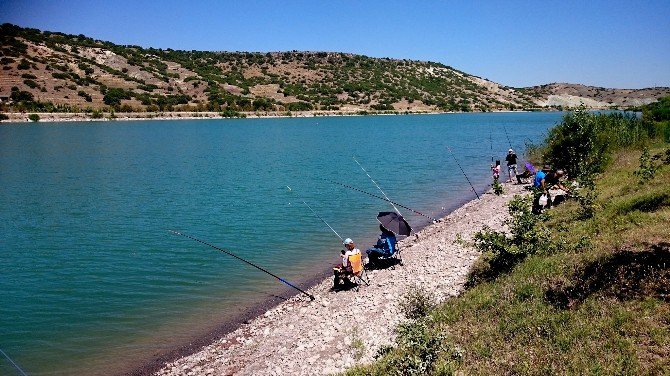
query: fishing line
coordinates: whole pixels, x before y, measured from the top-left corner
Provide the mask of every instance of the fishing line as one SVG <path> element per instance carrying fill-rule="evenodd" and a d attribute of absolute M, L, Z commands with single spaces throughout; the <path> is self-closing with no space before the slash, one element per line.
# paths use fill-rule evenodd
<path fill-rule="evenodd" d="M 344 245 L 344 239 L 321 217 L 312 209 L 310 205 L 306 203 L 307 202 L 303 200 L 302 202 L 311 210 L 313 214 L 329 227 L 332 231 L 340 240 Z"/>
<path fill-rule="evenodd" d="M 490 141 L 491 157 L 491 162 L 493 165 L 494 161 L 493 144 L 492 141 L 492 131 L 490 131 Z"/>
<path fill-rule="evenodd" d="M 507 139 L 511 149 L 513 149 L 512 144 L 507 131 L 506 127 L 504 123 L 502 123 L 503 128 Z"/>
<path fill-rule="evenodd" d="M 382 197 L 368 192 L 348 185 L 328 179 L 322 178 L 320 179 L 327 181 L 331 183 L 336 184 L 355 191 L 366 194 L 373 197 L 383 200 L 403 208 L 411 211 L 417 214 L 427 218 L 434 222 L 438 222 L 439 220 L 427 215 L 420 212 L 416 210 L 398 203 L 392 201 L 387 198 Z"/>
<path fill-rule="evenodd" d="M 288 286 L 293 288 L 308 296 L 311 300 L 315 300 L 314 296 L 287 281 L 280 277 L 257 265 L 246 260 L 230 252 L 215 246 L 206 242 L 185 234 L 172 230 L 167 230 L 176 235 L 182 236 L 203 244 L 220 251 L 241 261 L 262 271 L 272 276 Z"/>
<path fill-rule="evenodd" d="M 461 166 L 458 162 L 453 152 L 449 146 L 447 144 L 447 149 L 448 149 L 451 155 L 462 172 L 466 179 L 470 185 L 473 191 L 477 197 L 477 199 L 481 199 L 480 198 L 474 187 L 467 176 L 465 172 Z"/>
<path fill-rule="evenodd" d="M 344 243 L 344 239 L 327 223 L 323 218 L 318 215 L 306 201 L 302 200 L 302 201 L 318 219 L 319 219 L 330 228 L 333 233 L 339 238 L 343 245 Z M 293 191 L 291 187 L 287 185 L 286 187 L 292 192 Z"/>
<path fill-rule="evenodd" d="M 27 376 L 27 374 L 22 370 L 20 366 L 16 363 L 1 349 L 0 348 L 0 353 L 2 353 L 9 361 L 23 376 Z"/>
<path fill-rule="evenodd" d="M 355 162 L 356 162 L 363 171 L 370 179 L 379 190 L 386 199 L 394 208 L 396 212 L 396 213 L 400 214 L 399 210 L 397 208 L 377 183 L 369 174 L 357 160 L 354 155 L 353 158 Z"/>

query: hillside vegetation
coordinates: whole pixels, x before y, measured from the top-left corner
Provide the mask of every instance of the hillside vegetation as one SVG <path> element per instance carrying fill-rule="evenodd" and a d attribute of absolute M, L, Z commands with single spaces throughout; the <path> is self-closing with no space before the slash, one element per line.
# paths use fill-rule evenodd
<path fill-rule="evenodd" d="M 0 28 L 2 74 L 0 81 L 1 110 L 7 112 L 91 112 L 98 110 L 125 112 L 152 111 L 215 111 L 234 116 L 240 112 L 335 111 L 346 113 L 365 112 L 484 111 L 548 108 L 546 96 L 542 91 L 515 89 L 468 74 L 439 63 L 369 57 L 338 52 L 271 52 L 265 53 L 186 51 L 125 46 L 97 40 L 81 35 L 70 35 L 3 24 Z M 655 102 L 659 93 L 642 90 L 640 96 L 647 102 Z M 622 101 L 611 101 L 604 106 L 620 106 Z"/>
<path fill-rule="evenodd" d="M 430 294 L 420 290 L 413 291 L 399 302 L 401 307 L 415 307 L 404 312 L 418 312 L 397 328 L 397 344 L 380 351 L 374 364 L 353 369 L 347 375 L 554 374 L 632 375 L 657 375 L 670 373 L 670 213 L 670 124 L 652 121 L 651 114 L 660 112 L 645 108 L 643 119 L 615 114 L 591 115 L 582 108 L 566 116 L 563 122 L 553 129 L 545 143 L 533 149 L 530 159 L 548 161 L 567 170 L 583 184 L 575 198 L 540 215 L 531 213 L 529 198 L 516 197 L 509 204 L 508 233 L 484 229 L 476 235 L 473 244 L 483 253 L 470 274 L 467 290 L 460 296 L 437 306 L 430 306 Z"/>

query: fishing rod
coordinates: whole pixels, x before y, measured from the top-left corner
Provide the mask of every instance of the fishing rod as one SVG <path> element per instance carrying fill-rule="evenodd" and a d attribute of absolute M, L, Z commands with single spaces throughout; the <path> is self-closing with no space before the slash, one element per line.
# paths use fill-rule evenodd
<path fill-rule="evenodd" d="M 230 252 L 213 245 L 206 242 L 185 234 L 172 230 L 167 230 L 176 235 L 182 236 L 203 244 L 220 251 L 241 261 L 262 271 L 272 276 L 288 286 L 291 287 L 308 296 L 312 301 L 315 300 L 314 296 L 287 281 L 280 277 L 257 265 L 246 260 Z"/>
<path fill-rule="evenodd" d="M 506 127 L 504 123 L 502 123 L 505 134 L 511 149 L 513 149 L 512 144 L 507 131 Z"/>
<path fill-rule="evenodd" d="M 333 229 L 323 218 L 318 215 L 306 201 L 302 200 L 302 201 L 310 210 L 313 214 L 325 224 L 329 227 L 332 232 L 339 238 L 342 243 L 343 244 L 344 244 L 344 240 L 339 234 L 336 230 Z M 292 192 L 293 191 L 291 187 L 287 185 L 286 187 Z"/>
<path fill-rule="evenodd" d="M 379 190 L 386 199 L 394 208 L 396 212 L 396 213 L 400 214 L 399 210 L 397 208 L 377 183 L 369 174 L 357 160 L 354 155 L 353 158 L 355 162 L 356 162 L 363 171 L 370 179 Z"/>
<path fill-rule="evenodd" d="M 476 190 L 472 184 L 461 166 L 458 162 L 451 148 L 447 145 L 447 149 L 448 149 L 451 155 L 461 170 L 466 179 L 470 185 L 477 198 L 480 199 L 480 198 Z"/>
<path fill-rule="evenodd" d="M 422 213 L 416 210 L 398 203 L 392 201 L 387 198 L 382 197 L 368 192 L 348 185 L 328 179 L 322 178 L 320 179 L 327 181 L 331 183 L 336 184 L 355 191 L 366 194 L 373 197 L 383 200 L 403 208 L 411 211 L 417 214 L 427 218 L 434 222 L 438 222 L 439 220 L 432 217 L 428 215 Z"/>
<path fill-rule="evenodd" d="M 27 376 L 27 374 L 22 370 L 20 366 L 16 363 L 1 349 L 0 348 L 0 353 L 2 353 L 9 361 L 19 372 L 22 376 Z"/>
<path fill-rule="evenodd" d="M 302 202 L 311 210 L 313 214 L 329 227 L 332 231 L 340 240 L 344 245 L 344 239 L 321 217 L 312 209 L 310 205 L 306 203 L 307 202 L 303 200 Z"/>
<path fill-rule="evenodd" d="M 492 131 L 490 131 L 490 142 L 491 158 L 491 162 L 493 165 L 494 161 L 493 144 L 492 141 Z"/>

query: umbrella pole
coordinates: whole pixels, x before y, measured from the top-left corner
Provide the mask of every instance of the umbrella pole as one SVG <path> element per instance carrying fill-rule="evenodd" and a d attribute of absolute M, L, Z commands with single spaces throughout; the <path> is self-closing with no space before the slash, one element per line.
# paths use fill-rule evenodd
<path fill-rule="evenodd" d="M 309 300 L 315 300 L 314 296 L 301 289 L 280 277 L 257 265 L 246 260 L 230 252 L 198 239 L 188 235 L 172 230 L 167 230 L 176 235 L 182 236 L 203 244 L 220 251 L 239 260 L 272 276 L 288 286 L 293 288 L 306 295 L 311 299 Z"/>
<path fill-rule="evenodd" d="M 476 191 L 476 190 L 472 184 L 464 171 L 461 166 L 458 162 L 450 147 L 447 144 L 447 149 L 448 149 L 451 155 L 460 169 L 471 187 L 477 198 L 477 199 L 481 199 Z"/>

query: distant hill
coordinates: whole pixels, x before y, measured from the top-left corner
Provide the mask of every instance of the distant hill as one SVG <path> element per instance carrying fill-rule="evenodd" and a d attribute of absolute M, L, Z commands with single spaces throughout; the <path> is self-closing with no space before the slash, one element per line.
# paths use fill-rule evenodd
<path fill-rule="evenodd" d="M 588 106 L 600 108 L 635 106 L 656 101 L 660 97 L 670 95 L 670 88 L 631 90 L 595 88 L 580 85 L 556 84 L 517 89 L 474 76 L 439 63 L 381 58 L 335 52 L 270 52 L 266 53 L 186 51 L 125 46 L 97 40 L 81 35 L 71 35 L 3 24 L 0 28 L 2 74 L 0 78 L 0 111 L 67 112 L 87 112 L 111 108 L 123 112 L 162 111 L 219 111 L 232 115 L 241 112 L 321 111 L 362 112 L 486 111 L 555 108 L 578 105 L 582 101 Z"/>

